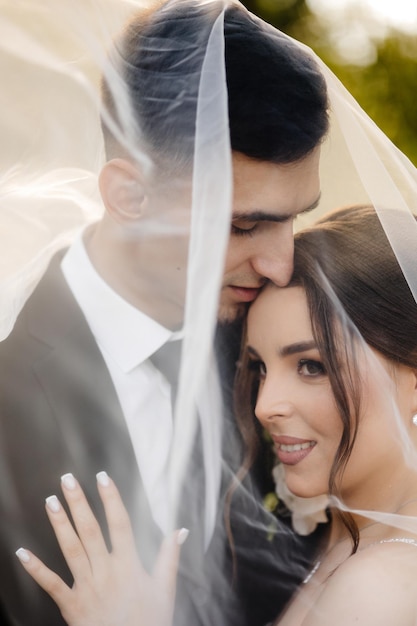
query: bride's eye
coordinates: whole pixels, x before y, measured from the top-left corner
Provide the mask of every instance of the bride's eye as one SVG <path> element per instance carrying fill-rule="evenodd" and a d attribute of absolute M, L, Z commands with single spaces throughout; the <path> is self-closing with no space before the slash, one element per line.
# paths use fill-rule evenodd
<path fill-rule="evenodd" d="M 250 359 L 248 363 L 248 369 L 255 374 L 255 376 L 259 379 L 263 379 L 266 375 L 266 367 L 264 363 L 260 360 Z"/>
<path fill-rule="evenodd" d="M 324 365 L 319 361 L 311 359 L 299 359 L 297 370 L 299 374 L 308 377 L 316 377 L 326 375 L 326 371 Z"/>

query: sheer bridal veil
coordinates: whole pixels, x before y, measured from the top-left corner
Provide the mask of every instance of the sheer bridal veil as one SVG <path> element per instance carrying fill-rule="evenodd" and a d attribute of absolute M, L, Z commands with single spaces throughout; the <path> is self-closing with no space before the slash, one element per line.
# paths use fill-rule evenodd
<path fill-rule="evenodd" d="M 113 39 L 136 10 L 147 12 L 147 0 L 21 0 L 3 4 L 0 25 L 0 63 L 3 77 L 0 101 L 0 124 L 2 133 L 0 203 L 0 338 L 5 339 L 12 330 L 15 320 L 56 251 L 69 245 L 82 227 L 101 218 L 103 210 L 96 181 L 105 157 L 100 122 L 100 114 L 122 146 L 151 176 L 156 155 L 144 129 L 133 115 L 123 79 L 117 70 L 120 51 Z M 190 44 L 181 37 L 165 42 L 148 38 L 145 45 L 150 57 L 166 44 L 174 51 L 182 49 L 197 57 L 194 72 L 179 86 L 171 76 L 164 76 L 164 66 L 154 77 L 149 69 L 148 83 L 167 81 L 168 106 L 163 107 L 167 117 L 179 106 L 188 106 L 195 119 L 187 172 L 192 171 L 191 200 L 191 221 L 183 226 L 190 233 L 184 321 L 184 332 L 171 467 L 173 508 L 178 500 L 178 488 L 188 459 L 195 426 L 196 406 L 203 402 L 212 418 L 204 436 L 209 443 L 213 474 L 206 486 L 216 503 L 221 465 L 221 392 L 213 370 L 212 344 L 216 325 L 217 303 L 230 227 L 232 177 L 224 51 L 223 11 L 231 4 L 240 4 L 235 0 L 194 0 L 204 18 L 197 43 Z M 303 227 L 331 208 L 356 203 L 373 204 L 412 292 L 417 299 L 417 276 L 415 254 L 417 247 L 417 225 L 411 214 L 417 212 L 417 170 L 372 121 L 322 61 L 302 44 L 289 39 L 290 45 L 299 46 L 315 59 L 326 81 L 330 105 L 330 129 L 320 150 L 321 202 L 312 215 L 301 217 L 296 227 Z M 166 131 L 166 160 L 172 159 L 173 168 L 185 146 L 176 145 L 178 138 L 172 139 Z M 103 74 L 116 102 L 115 109 L 101 103 L 100 78 Z M 174 225 L 156 219 L 148 221 L 149 232 L 169 236 Z M 286 37 L 254 16 L 254 21 L 270 37 Z M 172 171 L 168 173 L 177 191 L 191 183 Z M 393 521 L 401 527 L 413 522 L 397 518 Z M 402 213 L 400 221 L 386 207 Z M 415 452 L 410 453 L 410 462 L 416 464 Z M 183 0 L 170 0 L 169 4 L 181 4 Z M 383 514 L 373 513 L 375 520 Z"/>

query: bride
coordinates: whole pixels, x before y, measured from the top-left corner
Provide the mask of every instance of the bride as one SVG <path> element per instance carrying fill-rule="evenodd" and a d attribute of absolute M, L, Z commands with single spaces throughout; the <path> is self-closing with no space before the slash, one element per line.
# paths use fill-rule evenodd
<path fill-rule="evenodd" d="M 417 321 L 415 301 L 373 208 L 359 206 L 336 211 L 295 237 L 295 270 L 289 286 L 281 288 L 268 284 L 250 309 L 236 394 L 243 429 L 249 448 L 255 443 L 251 397 L 254 384 L 257 388 L 255 414 L 270 435 L 279 461 L 284 467 L 286 485 L 295 495 L 307 498 L 330 493 L 330 525 L 315 566 L 279 622 L 279 626 L 347 625 L 361 623 L 371 626 L 416 624 L 417 612 L 415 601 L 417 572 L 417 426 Z M 25 570 L 54 598 L 70 626 L 98 625 L 123 626 L 146 624 L 170 625 L 175 591 L 175 575 L 180 546 L 187 534 L 183 528 L 165 541 L 153 577 L 145 573 L 137 559 L 127 516 L 114 484 L 105 473 L 98 474 L 98 486 L 107 514 L 113 549 L 110 554 L 79 485 L 72 476 L 63 476 L 63 491 L 75 523 L 76 533 L 56 497 L 47 502 L 48 515 L 75 581 L 71 589 L 27 549 L 17 551 Z M 399 223 L 406 218 L 399 212 L 388 211 Z"/>
<path fill-rule="evenodd" d="M 280 626 L 312 626 L 362 624 L 379 626 L 398 623 L 404 626 L 416 623 L 417 529 L 417 432 L 415 415 L 417 411 L 417 343 L 416 304 L 373 208 L 358 207 L 338 210 L 296 238 L 294 274 L 288 288 L 280 289 L 269 284 L 249 311 L 245 363 L 259 385 L 255 409 L 256 416 L 271 436 L 277 456 L 284 469 L 286 485 L 295 496 L 308 497 L 331 493 L 330 528 L 316 565 L 280 621 Z M 247 371 L 242 373 L 237 392 L 242 413 L 250 420 L 248 381 Z M 400 225 L 404 218 L 401 212 L 388 211 Z"/>

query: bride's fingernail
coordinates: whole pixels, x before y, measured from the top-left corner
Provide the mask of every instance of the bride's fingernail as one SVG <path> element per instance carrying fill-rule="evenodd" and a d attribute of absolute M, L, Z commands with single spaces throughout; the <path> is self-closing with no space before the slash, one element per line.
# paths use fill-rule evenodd
<path fill-rule="evenodd" d="M 53 495 L 46 498 L 46 504 L 50 510 L 54 513 L 56 513 L 60 511 L 61 507 L 60 503 L 56 495 Z"/>
<path fill-rule="evenodd" d="M 177 537 L 177 542 L 179 546 L 183 545 L 186 540 L 187 539 L 189 534 L 189 530 L 185 528 L 183 528 L 179 530 Z"/>
<path fill-rule="evenodd" d="M 105 487 L 109 486 L 110 482 L 109 476 L 108 476 L 107 472 L 103 471 L 100 471 L 100 472 L 96 474 L 97 481 L 100 485 Z"/>
<path fill-rule="evenodd" d="M 77 487 L 77 482 L 72 473 L 67 473 L 62 476 L 61 477 L 62 484 L 69 490 L 73 490 Z"/>
<path fill-rule="evenodd" d="M 30 555 L 27 550 L 21 547 L 15 553 L 21 562 L 25 563 L 29 562 L 30 558 Z"/>

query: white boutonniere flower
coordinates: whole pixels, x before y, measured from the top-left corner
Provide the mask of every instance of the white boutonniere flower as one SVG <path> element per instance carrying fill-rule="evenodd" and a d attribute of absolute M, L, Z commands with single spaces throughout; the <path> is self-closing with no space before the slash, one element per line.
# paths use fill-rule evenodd
<path fill-rule="evenodd" d="M 283 502 L 292 514 L 292 524 L 294 531 L 303 536 L 311 534 L 316 528 L 318 523 L 324 523 L 328 521 L 326 510 L 329 503 L 329 499 L 327 495 L 322 495 L 309 498 L 304 498 L 296 496 L 290 492 L 286 484 L 284 470 L 282 464 L 277 464 L 272 472 L 276 487 L 275 487 L 278 498 Z"/>

